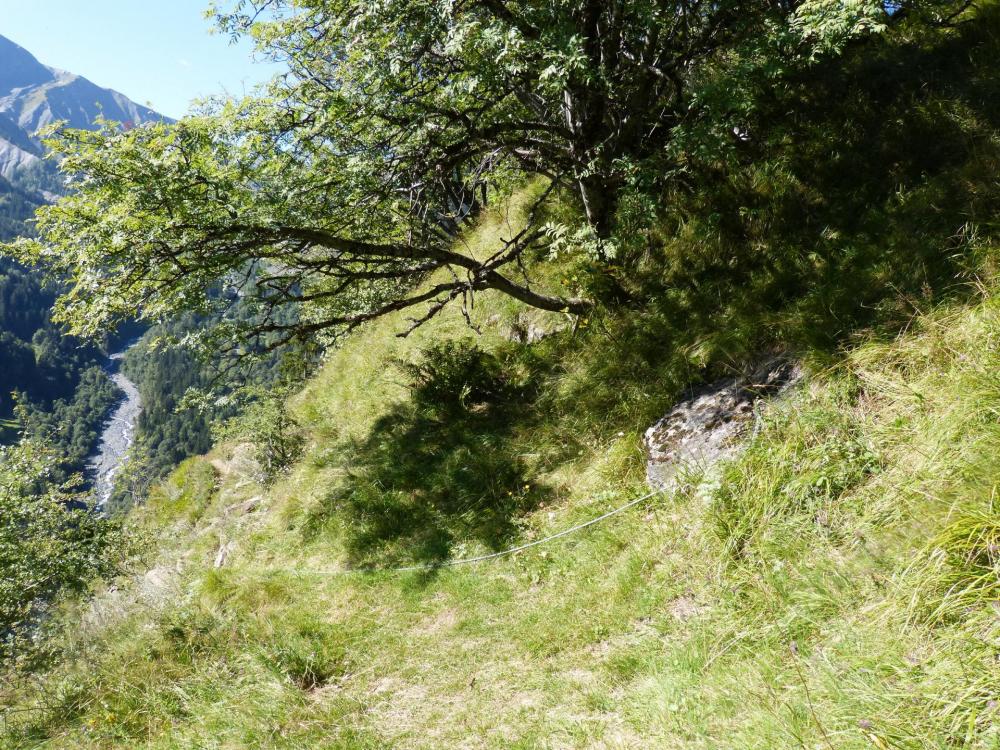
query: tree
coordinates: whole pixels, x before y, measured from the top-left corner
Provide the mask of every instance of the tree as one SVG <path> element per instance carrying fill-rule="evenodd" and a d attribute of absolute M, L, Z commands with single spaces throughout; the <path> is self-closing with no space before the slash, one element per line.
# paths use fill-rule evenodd
<path fill-rule="evenodd" d="M 788 55 L 835 46 L 888 22 L 881 2 L 817 0 L 553 0 L 544 3 L 525 0 L 243 0 L 214 14 L 223 31 L 254 37 L 260 49 L 289 67 L 262 96 L 216 104 L 176 124 L 153 124 L 125 131 L 109 122 L 98 132 L 62 131 L 51 143 L 78 190 L 39 213 L 39 240 L 21 240 L 13 250 L 22 259 L 47 263 L 74 280 L 58 304 L 59 318 L 79 333 L 94 333 L 132 315 L 158 320 L 182 310 L 207 311 L 237 296 L 257 301 L 256 315 L 232 334 L 237 341 L 252 332 L 266 347 L 355 326 L 387 313 L 425 305 L 413 327 L 431 318 L 448 303 L 491 288 L 545 310 L 584 314 L 589 300 L 548 295 L 533 287 L 520 264 L 526 253 L 555 242 L 545 223 L 545 207 L 555 191 L 570 188 L 578 195 L 585 221 L 576 243 L 601 262 L 613 254 L 615 218 L 623 194 L 640 174 L 662 179 L 684 172 L 684 157 L 676 136 L 703 106 L 698 87 L 762 39 L 784 39 Z M 540 175 L 546 182 L 521 227 L 484 258 L 463 251 L 455 238 L 465 220 L 510 188 Z M 722 136 L 738 143 L 738 127 Z"/>
<path fill-rule="evenodd" d="M 23 442 L 15 446 L 0 449 L 0 660 L 4 660 L 26 645 L 19 637 L 29 634 L 39 613 L 58 595 L 83 590 L 94 578 L 118 574 L 133 549 L 118 522 L 100 516 L 85 507 L 83 496 L 72 487 L 53 482 L 54 453 L 37 443 Z"/>

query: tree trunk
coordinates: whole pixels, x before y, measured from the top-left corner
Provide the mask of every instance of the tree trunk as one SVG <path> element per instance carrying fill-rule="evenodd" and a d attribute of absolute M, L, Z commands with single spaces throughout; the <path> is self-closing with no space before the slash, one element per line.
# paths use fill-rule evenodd
<path fill-rule="evenodd" d="M 586 315 L 593 307 L 593 301 L 577 298 L 565 298 L 548 296 L 533 291 L 527 287 L 513 282 L 495 271 L 491 271 L 486 275 L 485 282 L 486 287 L 500 291 L 533 307 L 554 312 L 567 312 L 578 315 Z"/>
<path fill-rule="evenodd" d="M 610 239 L 613 228 L 614 215 L 617 207 L 617 187 L 613 185 L 604 177 L 598 174 L 578 179 L 578 187 L 588 223 L 602 242 Z"/>

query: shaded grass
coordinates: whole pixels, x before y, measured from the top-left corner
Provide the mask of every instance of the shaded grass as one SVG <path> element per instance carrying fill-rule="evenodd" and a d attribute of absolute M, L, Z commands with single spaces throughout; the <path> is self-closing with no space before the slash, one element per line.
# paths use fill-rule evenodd
<path fill-rule="evenodd" d="M 324 518 L 336 514 L 352 534 L 347 547 L 355 563 L 364 562 L 388 546 L 401 550 L 385 559 L 408 559 L 423 562 L 445 561 L 455 540 L 477 540 L 495 550 L 515 536 L 515 520 L 546 497 L 545 487 L 532 487 L 527 462 L 518 454 L 514 431 L 530 430 L 539 417 L 531 409 L 528 390 L 516 377 L 517 362 L 505 362 L 465 341 L 449 342 L 421 353 L 417 362 L 400 364 L 400 371 L 410 377 L 410 400 L 395 405 L 375 422 L 366 438 L 343 447 L 338 459 L 350 468 L 344 479 L 310 518 L 314 525 L 322 524 Z"/>

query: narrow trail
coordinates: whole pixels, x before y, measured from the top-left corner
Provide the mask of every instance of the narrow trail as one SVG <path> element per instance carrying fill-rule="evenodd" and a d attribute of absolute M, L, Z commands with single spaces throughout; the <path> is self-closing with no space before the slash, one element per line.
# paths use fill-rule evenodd
<path fill-rule="evenodd" d="M 112 493 L 115 478 L 127 459 L 127 454 L 134 441 L 136 424 L 142 409 L 141 397 L 135 384 L 119 370 L 127 348 L 108 357 L 107 369 L 113 381 L 124 393 L 124 397 L 108 418 L 104 425 L 97 451 L 88 461 L 88 477 L 92 480 L 98 508 L 104 508 Z"/>

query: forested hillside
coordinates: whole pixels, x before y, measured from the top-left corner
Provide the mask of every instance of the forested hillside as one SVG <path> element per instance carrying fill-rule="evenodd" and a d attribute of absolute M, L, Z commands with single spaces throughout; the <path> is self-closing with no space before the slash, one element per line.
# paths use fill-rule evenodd
<path fill-rule="evenodd" d="M 1000 4 L 992 2 L 605 2 L 299 0 L 218 5 L 217 26 L 289 66 L 263 93 L 211 105 L 176 123 L 57 133 L 50 143 L 78 187 L 38 214 L 37 235 L 5 246 L 20 263 L 42 263 L 70 283 L 56 292 L 53 317 L 77 336 L 98 336 L 129 319 L 152 326 L 128 370 L 149 393 L 150 476 L 197 450 L 159 482 L 132 484 L 131 508 L 113 517 L 59 523 L 35 508 L 72 508 L 72 490 L 10 479 L 43 475 L 48 456 L 27 442 L 0 469 L 13 524 L 0 525 L 0 548 L 15 574 L 0 586 L 1 748 L 443 748 L 995 748 L 1000 746 L 998 450 L 1000 115 Z M 22 530 L 64 549 L 73 567 L 40 564 Z"/>
<path fill-rule="evenodd" d="M 186 458 L 206 452 L 212 447 L 213 438 L 226 423 L 241 414 L 248 404 L 258 400 L 258 394 L 282 388 L 288 381 L 291 372 L 304 373 L 315 367 L 317 356 L 301 347 L 259 355 L 238 365 L 217 356 L 198 356 L 201 346 L 179 343 L 202 334 L 220 322 L 221 312 L 209 315 L 182 315 L 150 328 L 126 355 L 123 370 L 136 384 L 143 398 L 143 410 L 138 422 L 138 445 L 133 455 L 134 471 L 140 474 L 144 483 L 164 476 Z M 127 506 L 136 500 L 121 486 L 112 503 L 116 507 Z M 250 313 L 242 310 L 238 299 L 231 299 L 223 310 L 237 319 Z"/>
<path fill-rule="evenodd" d="M 2 433 L 5 443 L 13 440 L 20 429 L 47 438 L 66 459 L 61 474 L 83 470 L 86 458 L 94 446 L 99 425 L 118 396 L 117 391 L 100 366 L 101 355 L 97 347 L 64 335 L 62 329 L 51 322 L 50 311 L 58 290 L 43 280 L 40 274 L 15 263 L 0 260 L 0 361 L 4 362 L 0 376 L 0 418 L 5 426 Z M 39 204 L 27 203 L 12 213 L 7 240 L 29 231 L 24 211 L 32 212 Z M 22 413 L 15 416 L 15 407 L 19 402 Z"/>
<path fill-rule="evenodd" d="M 14 185 L 4 178 L 0 178 L 0 232 L 6 241 L 25 232 L 25 221 L 33 216 L 34 210 L 43 203 L 41 196 L 26 191 Z"/>

